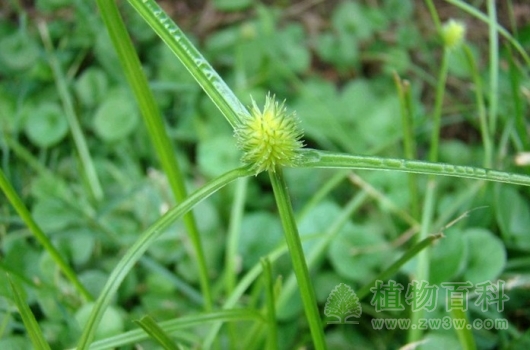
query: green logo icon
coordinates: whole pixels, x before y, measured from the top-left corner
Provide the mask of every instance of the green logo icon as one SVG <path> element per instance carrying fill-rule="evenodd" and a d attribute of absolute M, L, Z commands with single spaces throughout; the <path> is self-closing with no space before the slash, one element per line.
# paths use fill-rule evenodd
<path fill-rule="evenodd" d="M 361 306 L 358 298 L 352 288 L 343 283 L 340 283 L 331 291 L 327 299 L 324 310 L 324 313 L 326 317 L 335 319 L 327 321 L 328 324 L 358 324 L 358 321 L 347 320 L 352 317 L 358 318 L 361 316 L 362 312 Z"/>

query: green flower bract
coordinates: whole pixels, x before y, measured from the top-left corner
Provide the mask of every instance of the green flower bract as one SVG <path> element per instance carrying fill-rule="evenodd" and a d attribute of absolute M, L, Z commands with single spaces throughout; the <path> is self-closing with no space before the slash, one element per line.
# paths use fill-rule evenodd
<path fill-rule="evenodd" d="M 237 145 L 243 152 L 242 161 L 247 164 L 251 164 L 256 172 L 256 174 L 263 171 L 275 171 L 276 167 L 291 166 L 295 166 L 299 158 L 297 151 L 304 146 L 301 140 L 303 133 L 299 127 L 299 121 L 294 113 L 288 114 L 285 108 L 285 102 L 280 104 L 275 100 L 274 96 L 267 95 L 265 105 L 262 112 L 257 106 L 254 100 L 252 100 L 251 113 L 249 116 L 243 116 L 235 130 L 235 135 L 237 139 Z"/>

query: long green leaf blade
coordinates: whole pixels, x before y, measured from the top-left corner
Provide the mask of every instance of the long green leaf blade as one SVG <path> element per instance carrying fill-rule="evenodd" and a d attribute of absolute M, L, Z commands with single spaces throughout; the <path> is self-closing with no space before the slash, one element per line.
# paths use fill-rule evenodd
<path fill-rule="evenodd" d="M 35 349 L 42 350 L 46 350 L 51 348 L 45 339 L 43 334 L 31 310 L 27 304 L 23 295 L 23 291 L 16 281 L 9 276 L 7 276 L 13 292 L 14 300 L 16 304 L 27 332 Z"/>
<path fill-rule="evenodd" d="M 165 349 L 170 350 L 179 350 L 179 348 L 171 338 L 157 323 L 152 317 L 148 316 L 144 316 L 142 319 L 135 321 L 144 331 L 160 345 Z"/>
<path fill-rule="evenodd" d="M 161 329 L 168 333 L 172 334 L 177 331 L 187 328 L 212 322 L 238 322 L 246 320 L 252 320 L 264 322 L 263 316 L 257 311 L 253 309 L 233 309 L 231 310 L 222 310 L 199 315 L 187 316 L 165 321 L 158 323 Z M 102 350 L 130 344 L 142 341 L 148 338 L 147 334 L 142 329 L 130 331 L 112 337 L 94 342 L 90 348 L 92 350 Z"/>
<path fill-rule="evenodd" d="M 2 170 L 0 168 L 0 188 L 29 229 L 33 235 L 50 255 L 54 261 L 68 279 L 85 299 L 90 300 L 94 300 L 90 293 L 79 280 L 76 273 L 68 264 L 37 223 L 33 219 L 30 212 L 15 190 L 11 185 Z"/>
<path fill-rule="evenodd" d="M 433 244 L 437 240 L 443 237 L 443 235 L 439 233 L 427 237 L 421 241 L 417 243 L 412 247 L 401 257 L 395 262 L 388 267 L 377 276 L 370 282 L 361 288 L 357 293 L 357 297 L 361 300 L 367 295 L 370 290 L 375 284 L 377 280 L 386 280 L 398 271 L 404 264 L 415 256 L 423 250 Z"/>
<path fill-rule="evenodd" d="M 128 0 L 135 9 L 153 29 L 157 34 L 168 46 L 197 81 L 232 126 L 233 128 L 238 124 L 240 117 L 250 114 L 228 86 L 180 29 L 154 0 Z"/>
<path fill-rule="evenodd" d="M 154 146 L 177 202 L 182 202 L 187 196 L 184 177 L 173 151 L 173 147 L 165 129 L 161 113 L 155 101 L 154 95 L 149 88 L 147 79 L 142 69 L 140 62 L 117 7 L 115 1 L 98 0 L 97 2 L 104 22 L 117 52 L 126 76 L 138 102 L 141 113 L 147 128 L 150 139 Z M 211 295 L 207 264 L 196 222 L 191 212 L 184 216 L 184 221 L 196 255 L 201 288 L 204 295 L 205 309 L 210 310 L 213 304 Z"/>
<path fill-rule="evenodd" d="M 275 300 L 274 285 L 274 281 L 272 275 L 272 271 L 271 264 L 270 260 L 266 258 L 262 258 L 261 262 L 263 273 L 265 289 L 265 297 L 266 315 L 268 323 L 267 349 L 278 349 L 278 326 L 276 320 Z"/>
<path fill-rule="evenodd" d="M 74 143 L 82 165 L 91 193 L 95 199 L 99 201 L 103 199 L 104 195 L 102 187 L 91 156 L 89 151 L 87 142 L 82 130 L 81 125 L 75 112 L 73 100 L 68 88 L 66 78 L 61 68 L 50 37 L 46 23 L 41 20 L 38 24 L 40 32 L 48 58 L 49 63 L 53 73 L 56 85 L 63 107 L 64 111 Z"/>
<path fill-rule="evenodd" d="M 312 285 L 300 238 L 283 173 L 281 168 L 277 168 L 275 172 L 269 171 L 269 175 L 271 182 L 285 236 L 285 240 L 288 247 L 294 272 L 299 286 L 299 289 L 307 319 L 311 333 L 314 347 L 319 350 L 327 348 L 321 322 L 321 317 L 319 313 L 313 285 Z"/>
<path fill-rule="evenodd" d="M 250 168 L 243 167 L 228 172 L 213 180 L 189 196 L 185 201 L 174 207 L 147 229 L 125 254 L 115 267 L 96 302 L 81 337 L 78 347 L 80 349 L 87 349 L 93 338 L 96 330 L 105 310 L 110 303 L 113 297 L 121 283 L 137 261 L 141 258 L 151 243 L 168 227 L 176 220 L 193 208 L 197 204 L 208 197 L 227 184 L 240 177 L 252 175 Z"/>
<path fill-rule="evenodd" d="M 530 57 L 523 47 L 504 27 L 497 23 L 491 23 L 489 17 L 475 8 L 471 5 L 463 1 L 459 0 L 444 0 L 447 2 L 459 8 L 482 21 L 487 24 L 493 26 L 498 33 L 504 37 L 519 53 L 523 58 L 525 60 L 526 64 L 530 66 Z"/>
<path fill-rule="evenodd" d="M 530 176 L 526 175 L 495 170 L 476 167 L 455 165 L 451 164 L 394 158 L 389 158 L 370 156 L 364 156 L 352 155 L 308 149 L 301 150 L 302 157 L 297 167 L 320 168 L 342 168 L 362 170 L 389 170 L 402 172 L 455 177 L 490 181 L 517 185 L 530 186 Z"/>

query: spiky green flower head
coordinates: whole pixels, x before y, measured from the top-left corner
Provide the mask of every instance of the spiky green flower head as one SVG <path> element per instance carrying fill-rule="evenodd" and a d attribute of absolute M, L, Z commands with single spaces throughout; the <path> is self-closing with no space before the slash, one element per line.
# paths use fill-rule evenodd
<path fill-rule="evenodd" d="M 244 116 L 235 130 L 238 148 L 243 151 L 242 162 L 252 165 L 253 169 L 257 174 L 263 171 L 275 171 L 277 167 L 292 166 L 296 165 L 299 158 L 297 151 L 303 147 L 303 143 L 301 140 L 303 133 L 299 126 L 299 121 L 295 113 L 287 113 L 285 106 L 285 101 L 280 104 L 275 99 L 275 97 L 268 94 L 262 111 L 259 109 L 254 100 L 252 100 L 251 112 L 250 116 Z"/>
<path fill-rule="evenodd" d="M 464 41 L 466 28 L 464 23 L 451 19 L 445 23 L 442 29 L 442 37 L 445 47 L 451 50 L 458 48 Z"/>

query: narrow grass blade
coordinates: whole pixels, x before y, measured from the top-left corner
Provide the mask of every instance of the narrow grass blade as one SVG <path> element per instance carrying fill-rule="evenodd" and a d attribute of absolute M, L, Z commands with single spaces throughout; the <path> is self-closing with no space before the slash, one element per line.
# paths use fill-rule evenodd
<path fill-rule="evenodd" d="M 433 222 L 435 210 L 437 182 L 435 178 L 431 176 L 427 183 L 422 211 L 421 218 L 421 224 L 420 231 L 418 235 L 418 240 L 423 241 L 428 238 Z M 428 281 L 430 272 L 430 250 L 428 246 L 425 246 L 425 248 L 418 252 L 417 258 L 417 262 L 413 278 L 418 281 Z M 418 341 L 422 338 L 423 330 L 419 327 L 408 329 L 408 342 L 411 343 Z M 417 324 L 425 315 L 425 310 L 421 309 L 411 310 L 410 316 L 412 324 Z"/>
<path fill-rule="evenodd" d="M 464 324 L 460 327 L 455 327 L 455 331 L 457 334 L 462 349 L 467 350 L 475 350 L 476 346 L 474 338 L 471 330 L 473 327 L 469 323 L 468 318 L 466 314 L 463 310 L 457 308 L 453 308 L 451 311 L 452 320 L 456 320 L 460 322 L 464 319 Z"/>
<path fill-rule="evenodd" d="M 316 168 L 342 168 L 362 170 L 389 170 L 410 173 L 445 176 L 482 180 L 517 185 L 530 186 L 530 176 L 526 175 L 501 171 L 469 166 L 463 166 L 444 163 L 402 159 L 396 158 L 387 158 L 371 156 L 362 156 L 322 151 L 310 149 L 305 149 L 301 151 L 301 159 L 297 167 Z"/>
<path fill-rule="evenodd" d="M 489 76 L 490 80 L 489 87 L 489 112 L 490 134 L 495 135 L 497 123 L 498 95 L 499 83 L 499 40 L 496 28 L 497 23 L 496 4 L 496 0 L 487 0 L 489 36 Z"/>
<path fill-rule="evenodd" d="M 433 235 L 431 235 L 416 244 L 412 247 L 400 258 L 395 262 L 383 271 L 370 282 L 362 287 L 357 293 L 357 297 L 361 300 L 369 294 L 370 290 L 375 284 L 377 280 L 385 280 L 392 276 L 408 261 L 417 255 L 417 254 L 437 240 L 444 236 L 440 233 Z"/>
<path fill-rule="evenodd" d="M 280 217 L 284 231 L 286 242 L 289 250 L 294 271 L 297 279 L 304 308 L 311 333 L 315 349 L 326 349 L 325 337 L 322 329 L 321 318 L 317 305 L 314 289 L 311 282 L 308 269 L 305 258 L 293 213 L 289 196 L 284 178 L 282 169 L 278 168 L 275 172 L 269 172 L 269 174 Z"/>
<path fill-rule="evenodd" d="M 433 224 L 433 227 L 442 227 L 446 223 L 460 211 L 468 209 L 470 204 L 473 200 L 474 197 L 476 197 L 480 190 L 484 188 L 485 182 L 481 181 L 477 181 L 472 184 L 467 188 L 463 191 L 458 194 L 452 199 L 451 204 L 445 207 L 442 213 L 438 213 L 436 220 Z"/>
<path fill-rule="evenodd" d="M 484 156 L 484 167 L 488 168 L 491 167 L 493 158 L 493 149 L 491 137 L 492 133 L 491 133 L 487 123 L 486 110 L 483 94 L 481 78 L 471 51 L 466 44 L 463 48 L 469 65 L 473 80 L 475 89 L 475 96 L 480 126 L 481 135 L 483 143 L 485 155 Z"/>
<path fill-rule="evenodd" d="M 437 33 L 440 33 L 441 31 L 442 25 L 435 6 L 432 0 L 427 0 L 425 1 L 434 24 L 435 24 L 435 28 Z"/>
<path fill-rule="evenodd" d="M 253 267 L 239 282 L 237 286 L 224 303 L 223 309 L 229 309 L 235 306 L 244 293 L 259 276 L 262 272 L 262 267 L 260 263 L 253 266 Z M 203 349 L 210 349 L 222 325 L 220 322 L 216 322 L 206 337 L 203 345 Z M 277 260 L 281 256 L 288 252 L 287 245 L 282 245 L 281 247 L 268 254 L 266 258 L 273 262 Z"/>
<path fill-rule="evenodd" d="M 154 0 L 129 0 L 129 2 L 135 9 L 153 29 L 157 34 L 168 46 L 183 64 L 204 90 L 225 117 L 233 128 L 237 125 L 241 116 L 245 116 L 249 114 L 248 112 L 224 81 L 184 34 L 180 29 Z"/>
<path fill-rule="evenodd" d="M 402 208 L 383 193 L 374 187 L 367 181 L 365 181 L 362 177 L 358 175 L 353 172 L 352 171 L 348 177 L 351 183 L 352 183 L 364 190 L 367 194 L 378 202 L 383 206 L 389 210 L 389 213 L 393 214 L 405 222 L 413 228 L 420 226 L 418 222 L 414 217 L 412 217 L 406 209 L 402 209 Z"/>
<path fill-rule="evenodd" d="M 498 33 L 504 37 L 519 53 L 523 58 L 528 66 L 530 66 L 530 57 L 520 43 L 503 27 L 496 22 L 491 24 L 489 17 L 472 6 L 465 2 L 460 0 L 444 0 L 447 2 L 459 8 L 482 21 L 489 25 L 493 26 Z"/>
<path fill-rule="evenodd" d="M 182 279 L 176 274 L 171 270 L 167 268 L 149 256 L 145 256 L 140 259 L 140 263 L 148 270 L 161 276 L 167 281 L 173 284 L 177 291 L 182 294 L 183 297 L 196 304 L 200 306 L 204 304 L 203 297 L 199 291 Z"/>
<path fill-rule="evenodd" d="M 437 81 L 433 115 L 433 123 L 429 147 L 429 161 L 433 163 L 438 161 L 439 157 L 439 146 L 442 109 L 446 87 L 446 82 L 448 74 L 448 64 L 449 58 L 452 53 L 452 48 L 444 41 L 444 48 Z M 434 215 L 434 208 L 436 201 L 436 197 L 437 179 L 431 174 L 428 181 L 422 210 L 421 211 L 421 225 L 417 240 L 421 241 L 426 239 L 431 231 L 431 228 Z M 415 280 L 429 280 L 430 262 L 429 249 L 427 248 L 418 252 L 416 270 L 414 276 Z M 414 342 L 419 341 L 424 331 L 418 328 L 414 329 L 410 328 L 408 332 L 408 342 Z M 414 324 L 424 317 L 425 310 L 420 309 L 411 311 L 411 319 Z M 431 15 L 436 16 L 436 11 Z"/>
<path fill-rule="evenodd" d="M 125 73 L 134 93 L 151 140 L 154 146 L 177 202 L 182 202 L 187 196 L 184 177 L 174 154 L 171 142 L 165 130 L 161 114 L 158 108 L 154 97 L 149 88 L 148 83 L 133 45 L 119 12 L 115 1 L 97 0 L 98 6 Z M 200 284 L 204 298 L 206 311 L 212 309 L 213 305 L 205 255 L 198 229 L 192 211 L 184 216 L 184 221 L 193 246 L 198 268 Z"/>
<path fill-rule="evenodd" d="M 108 306 L 121 283 L 137 261 L 141 258 L 151 243 L 171 225 L 176 220 L 193 208 L 197 204 L 208 197 L 227 184 L 240 177 L 252 175 L 252 171 L 246 167 L 242 167 L 228 172 L 213 180 L 189 196 L 186 200 L 174 207 L 147 229 L 125 254 L 115 267 L 96 302 L 81 336 L 78 348 L 87 350 L 94 336 L 95 331 L 102 317 L 105 310 Z"/>
<path fill-rule="evenodd" d="M 40 175 L 44 175 L 53 176 L 53 173 L 47 168 L 26 148 L 15 139 L 9 135 L 5 134 L 1 136 L 4 136 L 3 140 L 16 156 L 22 160 L 27 166 L 35 171 Z"/>
<path fill-rule="evenodd" d="M 334 189 L 346 178 L 350 171 L 341 171 L 337 172 L 318 189 L 311 198 L 307 201 L 303 207 L 299 212 L 297 216 L 297 220 L 304 218 L 310 211 L 312 209 L 319 203 Z"/>
<path fill-rule="evenodd" d="M 224 277 L 225 281 L 225 288 L 227 295 L 231 293 L 235 287 L 237 276 L 236 265 L 237 267 L 237 251 L 239 240 L 241 223 L 244 212 L 244 208 L 246 193 L 248 185 L 248 178 L 241 178 L 236 183 L 235 195 L 234 202 L 231 209 L 229 226 L 228 231 L 228 236 L 226 245 Z"/>
<path fill-rule="evenodd" d="M 266 309 L 268 325 L 267 348 L 273 350 L 277 349 L 279 344 L 278 341 L 278 327 L 276 321 L 275 301 L 274 286 L 274 280 L 273 282 L 271 263 L 269 259 L 263 258 L 261 262 L 263 272 L 265 289 L 265 293 Z"/>
<path fill-rule="evenodd" d="M 260 263 L 256 263 L 240 280 L 233 292 L 232 292 L 223 305 L 223 309 L 227 310 L 235 307 L 238 301 L 242 297 L 244 293 L 260 275 L 262 272 L 262 267 Z M 218 333 L 221 326 L 221 323 L 216 323 L 209 332 L 203 345 L 203 349 L 210 349 Z M 275 249 L 265 257 L 273 263 L 280 257 L 287 253 L 288 249 L 284 242 L 282 245 Z M 303 241 L 309 241 L 315 237 L 304 237 Z"/>
<path fill-rule="evenodd" d="M 70 94 L 68 90 L 66 79 L 62 71 L 56 56 L 55 55 L 53 46 L 49 35 L 47 26 L 45 22 L 41 21 L 38 24 L 41 37 L 45 47 L 50 65 L 53 73 L 57 89 L 62 102 L 65 115 L 67 119 L 71 134 L 85 174 L 92 196 L 98 201 L 103 199 L 104 194 L 96 171 L 85 139 L 79 122 L 75 113 L 73 102 Z"/>
<path fill-rule="evenodd" d="M 144 316 L 142 319 L 135 321 L 147 334 L 166 350 L 178 350 L 180 349 L 171 338 L 157 323 L 152 317 L 148 316 Z"/>
<path fill-rule="evenodd" d="M 530 136 L 527 131 L 527 120 L 525 117 L 525 112 L 523 107 L 525 103 L 523 99 L 520 87 L 521 85 L 521 77 L 522 73 L 517 65 L 513 56 L 513 51 L 510 47 L 508 50 L 508 56 L 510 79 L 511 95 L 513 99 L 514 112 L 515 116 L 515 124 L 518 137 L 520 140 L 521 145 L 518 150 L 521 151 L 530 149 Z"/>
<path fill-rule="evenodd" d="M 235 309 L 231 310 L 226 310 L 216 311 L 204 314 L 191 316 L 181 317 L 171 320 L 161 322 L 157 324 L 164 332 L 171 334 L 179 330 L 196 326 L 202 326 L 207 323 L 216 322 L 237 322 L 249 320 L 264 322 L 263 316 L 258 311 L 251 309 Z M 121 334 L 94 342 L 89 350 L 100 350 L 119 347 L 148 339 L 148 335 L 142 330 L 137 330 L 129 331 Z"/>
<path fill-rule="evenodd" d="M 434 107 L 432 121 L 433 119 L 433 124 L 431 132 L 431 136 L 429 154 L 429 160 L 432 162 L 436 162 L 438 159 L 438 153 L 441 121 L 442 109 L 445 91 L 445 83 L 447 78 L 448 68 L 448 61 L 450 53 L 448 49 L 444 49 L 444 52 L 442 56 L 442 60 L 436 88 L 435 105 Z"/>
<path fill-rule="evenodd" d="M 397 88 L 400 106 L 403 134 L 403 145 L 405 158 L 410 159 L 416 159 L 416 146 L 414 134 L 412 100 L 409 82 L 400 78 L 395 72 L 394 74 L 394 80 Z M 409 190 L 412 216 L 416 219 L 419 218 L 420 213 L 419 206 L 419 197 L 417 183 L 416 174 L 410 173 L 408 177 Z"/>
<path fill-rule="evenodd" d="M 29 211 L 24 204 L 22 200 L 11 185 L 0 168 L 0 188 L 4 193 L 14 208 L 30 230 L 34 236 L 49 254 L 66 277 L 83 297 L 88 300 L 93 300 L 93 297 L 78 279 L 75 272 L 63 258 L 49 239 L 33 219 Z"/>
<path fill-rule="evenodd" d="M 321 239 L 317 241 L 311 251 L 307 254 L 306 259 L 309 270 L 314 269 L 318 262 L 321 261 L 327 251 L 329 245 L 348 221 L 354 211 L 358 209 L 365 201 L 369 197 L 367 191 L 361 191 L 346 204 L 339 215 L 331 226 L 325 233 Z M 286 304 L 297 289 L 297 283 L 293 272 L 285 280 L 279 297 L 277 300 L 277 309 L 280 310 L 285 307 Z"/>
<path fill-rule="evenodd" d="M 42 350 L 50 349 L 49 345 L 45 339 L 43 334 L 31 310 L 27 304 L 23 295 L 23 290 L 19 284 L 8 275 L 8 279 L 12 289 L 15 303 L 16 304 L 26 329 L 28 335 L 35 349 Z"/>

